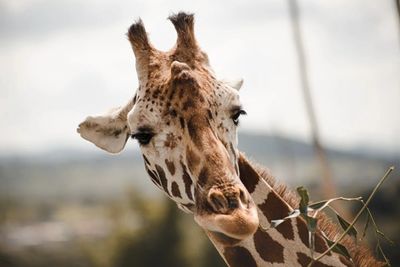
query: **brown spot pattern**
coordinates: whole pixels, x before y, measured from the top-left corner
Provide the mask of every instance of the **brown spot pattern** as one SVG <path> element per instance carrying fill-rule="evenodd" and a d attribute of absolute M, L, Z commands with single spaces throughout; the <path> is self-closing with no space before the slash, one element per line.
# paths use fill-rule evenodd
<path fill-rule="evenodd" d="M 209 174 L 207 167 L 203 167 L 198 177 L 198 183 L 200 186 L 204 186 L 206 184 L 208 177 L 208 172 Z"/>
<path fill-rule="evenodd" d="M 260 178 L 259 175 L 253 168 L 245 158 L 241 155 L 238 161 L 239 165 L 240 178 L 243 184 L 246 188 L 251 195 L 254 191 L 258 183 Z"/>
<path fill-rule="evenodd" d="M 296 221 L 299 236 L 301 240 L 304 244 L 305 246 L 309 247 L 309 233 L 307 227 L 307 226 L 304 220 L 298 217 L 297 216 Z M 316 233 L 315 236 L 315 251 L 319 253 L 321 253 L 325 252 L 328 248 L 326 241 L 322 238 L 320 234 Z M 330 251 L 327 255 L 331 255 Z"/>
<path fill-rule="evenodd" d="M 283 263 L 284 261 L 284 247 L 279 243 L 271 238 L 269 234 L 258 229 L 256 233 L 254 235 L 254 241 L 256 250 L 262 259 L 267 262 L 274 263 L 274 262 L 279 263 Z"/>
<path fill-rule="evenodd" d="M 175 173 L 175 166 L 173 162 L 166 159 L 165 162 L 169 172 L 170 172 L 171 175 L 174 175 Z"/>
<path fill-rule="evenodd" d="M 185 128 L 185 123 L 184 118 L 180 117 L 179 119 L 182 130 L 183 129 Z"/>
<path fill-rule="evenodd" d="M 193 141 L 196 141 L 198 139 L 197 132 L 195 124 L 197 124 L 193 121 L 195 120 L 192 116 L 192 119 L 191 117 L 187 123 L 188 131 L 190 136 Z"/>
<path fill-rule="evenodd" d="M 183 173 L 182 178 L 184 182 L 185 186 L 185 192 L 189 199 L 192 200 L 193 200 L 193 196 L 191 191 L 192 181 L 188 173 L 185 165 L 181 162 L 182 170 Z"/>
<path fill-rule="evenodd" d="M 272 220 L 281 219 L 287 216 L 290 211 L 288 207 L 278 195 L 272 190 L 268 195 L 264 203 L 258 205 L 260 209 L 268 220 L 270 222 Z M 276 229 L 279 232 L 287 239 L 294 240 L 294 233 L 290 219 L 277 226 Z"/>
<path fill-rule="evenodd" d="M 177 145 L 176 139 L 174 135 L 175 134 L 169 133 L 168 132 L 166 139 L 164 143 L 165 146 L 171 149 L 174 149 Z"/>
<path fill-rule="evenodd" d="M 160 186 L 161 186 L 161 184 L 159 180 L 155 174 L 146 166 L 148 165 L 145 165 L 145 168 L 152 181 L 156 184 Z"/>
<path fill-rule="evenodd" d="M 175 109 L 171 108 L 169 111 L 169 113 L 172 117 L 176 117 L 177 115 L 177 111 L 176 113 Z M 170 106 L 169 104 L 168 106 Z"/>
<path fill-rule="evenodd" d="M 303 267 L 307 267 L 308 265 L 312 260 L 312 258 L 311 258 L 305 254 L 300 252 L 299 252 L 295 254 L 297 254 L 299 264 Z M 332 267 L 334 266 L 323 264 L 325 263 L 318 262 L 316 262 L 312 264 L 312 267 Z"/>
<path fill-rule="evenodd" d="M 227 262 L 230 267 L 257 267 L 257 265 L 253 257 L 250 253 L 246 248 L 239 246 L 235 246 L 237 247 L 226 247 L 224 252 L 224 256 Z"/>
<path fill-rule="evenodd" d="M 142 155 L 146 164 L 149 165 L 150 165 L 150 163 L 146 156 L 144 155 Z"/>
<path fill-rule="evenodd" d="M 183 104 L 183 110 L 185 111 L 189 109 L 190 108 L 194 108 L 195 106 L 193 99 L 190 98 L 186 100 Z"/>
<path fill-rule="evenodd" d="M 200 149 L 202 148 L 201 134 L 200 134 L 203 129 L 206 124 L 207 126 L 207 118 L 201 114 L 200 114 L 196 116 L 192 116 L 187 122 L 187 126 L 189 135 L 194 144 Z"/>
<path fill-rule="evenodd" d="M 174 181 L 172 183 L 172 191 L 171 189 L 172 194 L 174 197 L 178 197 L 181 198 L 181 195 L 178 184 Z"/>
<path fill-rule="evenodd" d="M 170 195 L 169 191 L 168 190 L 168 182 L 166 178 L 164 170 L 158 165 L 156 164 L 155 166 L 159 177 L 161 182 L 161 184 L 165 192 L 169 195 Z"/>
<path fill-rule="evenodd" d="M 116 129 L 113 133 L 114 136 L 117 137 L 121 134 L 122 130 L 120 129 Z"/>
<path fill-rule="evenodd" d="M 208 118 L 211 119 L 213 119 L 212 113 L 210 109 L 207 109 Z"/>

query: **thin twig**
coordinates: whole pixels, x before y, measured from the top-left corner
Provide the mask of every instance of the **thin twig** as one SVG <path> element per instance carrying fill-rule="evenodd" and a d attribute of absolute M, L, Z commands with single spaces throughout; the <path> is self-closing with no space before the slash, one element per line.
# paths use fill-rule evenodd
<path fill-rule="evenodd" d="M 377 225 L 377 224 L 369 208 L 367 208 L 367 211 L 373 225 L 375 229 L 374 229 L 376 234 L 378 234 L 382 237 L 388 242 L 392 245 L 394 245 L 394 242 L 383 234 L 383 233 L 379 228 Z M 363 200 L 362 203 L 364 204 Z"/>
<path fill-rule="evenodd" d="M 394 166 L 391 166 L 386 172 L 379 182 L 375 187 L 369 196 L 367 200 L 356 216 L 351 223 L 338 239 L 323 253 L 313 260 L 307 267 L 311 267 L 313 263 L 319 260 L 330 252 L 347 234 L 350 229 L 352 228 L 366 208 L 380 187 L 389 175 L 394 169 Z"/>
<path fill-rule="evenodd" d="M 362 197 L 351 198 L 341 197 L 338 197 L 327 200 L 321 201 L 320 201 L 313 203 L 312 202 L 309 206 L 315 205 L 317 203 L 327 202 L 324 205 L 319 208 L 314 210 L 316 212 L 313 215 L 314 219 L 316 217 L 319 212 L 323 210 L 327 207 L 328 207 L 330 203 L 334 203 L 333 202 L 338 200 L 351 201 L 358 201 L 362 200 Z"/>
<path fill-rule="evenodd" d="M 394 242 L 388 238 L 381 232 L 376 223 L 369 208 L 367 206 L 367 214 L 371 220 L 372 223 L 374 227 L 374 231 L 375 237 L 377 241 L 376 249 L 381 255 L 384 259 L 388 267 L 392 267 L 391 266 L 389 259 L 386 256 L 382 249 L 380 241 L 381 236 L 382 237 L 393 246 Z"/>

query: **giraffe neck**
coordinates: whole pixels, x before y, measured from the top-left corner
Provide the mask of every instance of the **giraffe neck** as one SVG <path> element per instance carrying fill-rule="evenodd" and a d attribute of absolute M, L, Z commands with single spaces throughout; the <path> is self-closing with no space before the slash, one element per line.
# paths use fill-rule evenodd
<path fill-rule="evenodd" d="M 297 205 L 298 201 L 292 192 L 288 191 L 285 186 L 276 185 L 274 178 L 266 170 L 262 170 L 252 164 L 241 154 L 239 159 L 240 177 L 243 183 L 251 195 L 257 206 L 260 220 L 260 227 L 254 235 L 238 243 L 231 246 L 226 246 L 215 233 L 207 232 L 208 236 L 227 264 L 231 267 L 237 267 L 241 266 L 252 267 L 277 266 L 307 266 L 311 260 L 307 227 L 305 221 L 299 217 L 288 220 L 281 224 L 275 228 L 270 228 L 271 220 L 284 218 Z M 372 257 L 367 250 L 361 247 L 355 248 L 356 246 L 351 239 L 345 239 L 344 244 L 348 249 L 352 257 L 352 261 L 336 253 L 329 253 L 318 262 L 313 264 L 314 267 L 361 266 L 383 266 Z M 332 240 L 338 232 L 335 226 L 323 215 L 319 222 L 319 229 L 315 237 L 315 244 L 314 257 L 319 255 L 328 249 L 328 245 L 320 233 L 324 231 Z"/>

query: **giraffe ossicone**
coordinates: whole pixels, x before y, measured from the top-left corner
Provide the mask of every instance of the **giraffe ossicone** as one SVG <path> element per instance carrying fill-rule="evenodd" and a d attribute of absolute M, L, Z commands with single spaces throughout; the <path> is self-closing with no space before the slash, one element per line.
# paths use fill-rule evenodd
<path fill-rule="evenodd" d="M 169 18 L 177 32 L 177 40 L 175 45 L 170 51 L 164 52 L 157 50 L 149 41 L 143 22 L 139 20 L 130 27 L 127 35 L 135 55 L 139 86 L 133 97 L 126 105 L 114 109 L 103 115 L 89 117 L 79 125 L 78 131 L 82 137 L 104 150 L 113 153 L 118 153 L 123 149 L 130 136 L 139 142 L 146 170 L 153 183 L 186 212 L 193 213 L 195 221 L 203 228 L 221 255 L 229 266 L 306 266 L 310 261 L 307 227 L 302 219 L 289 220 L 268 232 L 260 230 L 269 227 L 271 220 L 284 218 L 296 203 L 295 198 L 282 187 L 276 186 L 274 181 L 268 173 L 253 166 L 237 149 L 237 128 L 240 115 L 245 114 L 240 101 L 238 92 L 244 80 L 230 82 L 217 79 L 209 63 L 207 54 L 200 49 L 194 34 L 194 15 L 181 12 Z M 332 252 L 313 266 L 368 266 L 356 264 L 366 259 L 372 263 L 372 257 L 363 257 L 360 249 L 350 249 L 354 262 Z M 323 217 L 320 227 L 330 238 L 334 238 L 336 229 Z M 316 239 L 316 254 L 322 253 L 327 244 L 317 232 Z M 347 244 L 355 247 L 351 240 L 346 239 Z"/>

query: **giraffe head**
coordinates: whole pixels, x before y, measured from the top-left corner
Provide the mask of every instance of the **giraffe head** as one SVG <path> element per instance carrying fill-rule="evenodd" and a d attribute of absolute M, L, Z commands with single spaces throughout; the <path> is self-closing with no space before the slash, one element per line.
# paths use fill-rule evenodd
<path fill-rule="evenodd" d="M 139 83 L 139 87 L 134 97 L 124 106 L 114 109 L 102 116 L 89 117 L 79 125 L 78 132 L 85 138 L 104 150 L 114 153 L 121 151 L 130 136 L 139 142 L 146 170 L 152 181 L 184 210 L 193 213 L 198 224 L 221 242 L 232 244 L 251 236 L 257 229 L 259 222 L 255 204 L 239 177 L 237 138 L 237 129 L 239 116 L 245 113 L 240 104 L 238 92 L 242 82 L 230 83 L 218 80 L 210 67 L 207 55 L 200 49 L 195 38 L 193 29 L 194 19 L 192 14 L 179 13 L 169 18 L 178 34 L 176 45 L 169 52 L 162 52 L 154 48 L 148 39 L 145 29 L 141 20 L 131 26 L 127 34 L 136 58 L 136 67 Z"/>

